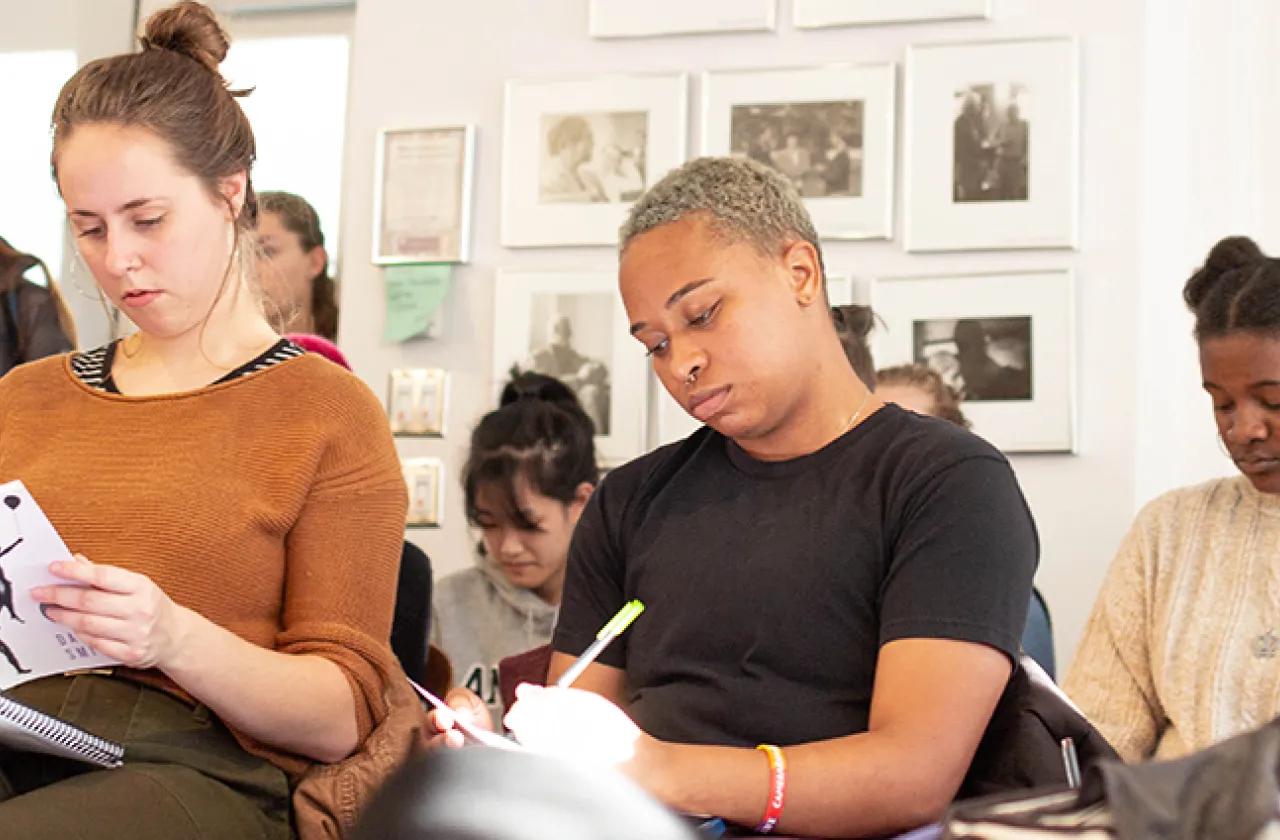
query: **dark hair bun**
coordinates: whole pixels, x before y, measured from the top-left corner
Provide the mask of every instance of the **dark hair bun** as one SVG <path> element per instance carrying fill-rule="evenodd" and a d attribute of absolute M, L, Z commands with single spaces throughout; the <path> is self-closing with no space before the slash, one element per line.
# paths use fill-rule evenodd
<path fill-rule="evenodd" d="M 521 371 L 517 368 L 512 368 L 510 381 L 505 385 L 498 406 L 503 407 L 522 400 L 540 401 L 552 403 L 581 410 L 581 406 L 577 397 L 571 388 L 557 378 L 531 371 Z"/>
<path fill-rule="evenodd" d="M 843 305 L 832 307 L 832 316 L 838 332 L 851 334 L 861 339 L 866 339 L 872 330 L 875 322 L 875 314 L 870 306 L 860 305 Z"/>
<path fill-rule="evenodd" d="M 231 42 L 211 10 L 202 3 L 185 0 L 155 12 L 148 21 L 142 42 L 144 49 L 156 49 L 167 50 L 184 55 L 196 61 L 216 75 L 220 75 L 219 66 L 226 57 Z"/>
<path fill-rule="evenodd" d="M 1211 249 L 1203 267 L 1196 271 L 1185 285 L 1183 294 L 1185 302 L 1192 311 L 1196 311 L 1223 277 L 1235 271 L 1257 265 L 1266 257 L 1253 239 L 1243 236 L 1234 236 L 1222 239 Z"/>

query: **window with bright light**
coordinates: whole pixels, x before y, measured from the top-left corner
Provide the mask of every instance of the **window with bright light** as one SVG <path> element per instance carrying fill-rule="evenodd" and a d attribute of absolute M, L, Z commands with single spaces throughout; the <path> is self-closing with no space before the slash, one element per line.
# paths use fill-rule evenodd
<path fill-rule="evenodd" d="M 350 43 L 347 35 L 324 35 L 235 39 L 221 70 L 234 89 L 253 88 L 253 93 L 240 101 L 254 129 L 258 155 L 252 177 L 256 191 L 281 190 L 297 194 L 309 201 L 319 215 L 332 265 L 336 265 L 339 225 Z"/>
<path fill-rule="evenodd" d="M 50 157 L 52 146 L 51 115 L 61 88 L 77 69 L 75 52 L 70 50 L 0 52 L 0 99 L 4 114 L 0 130 L 0 235 L 20 251 L 33 254 L 44 260 L 55 278 L 61 273 L 65 211 L 51 176 Z M 34 281 L 43 283 L 43 275 L 37 271 L 28 276 Z"/>

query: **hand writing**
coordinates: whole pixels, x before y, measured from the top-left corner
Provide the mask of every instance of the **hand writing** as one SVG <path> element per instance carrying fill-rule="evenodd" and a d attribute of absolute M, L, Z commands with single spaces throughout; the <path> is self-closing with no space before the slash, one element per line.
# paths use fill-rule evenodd
<path fill-rule="evenodd" d="M 464 687 L 456 687 L 448 692 L 444 699 L 447 704 L 457 715 L 461 721 L 479 729 L 490 732 L 494 732 L 494 722 L 487 706 L 474 692 Z"/>
<path fill-rule="evenodd" d="M 186 611 L 177 605 L 153 582 L 146 576 L 111 566 L 94 564 L 80 554 L 71 560 L 51 563 L 52 574 L 73 584 L 35 587 L 30 595 L 39 602 L 48 618 L 68 627 L 81 639 L 99 652 L 133 668 L 164 668 L 180 648 Z"/>
<path fill-rule="evenodd" d="M 517 702 L 506 715 L 505 723 L 523 746 L 532 751 L 558 756 L 581 762 L 610 765 L 620 765 L 631 760 L 643 734 L 637 725 L 618 707 L 599 695 L 575 688 L 546 687 L 524 684 L 517 688 Z"/>
<path fill-rule="evenodd" d="M 431 723 L 435 730 L 435 734 L 429 734 L 425 746 L 429 749 L 435 749 L 441 747 L 461 748 L 465 743 L 464 733 L 457 727 L 456 714 L 448 709 L 438 708 L 431 711 L 428 716 Z"/>

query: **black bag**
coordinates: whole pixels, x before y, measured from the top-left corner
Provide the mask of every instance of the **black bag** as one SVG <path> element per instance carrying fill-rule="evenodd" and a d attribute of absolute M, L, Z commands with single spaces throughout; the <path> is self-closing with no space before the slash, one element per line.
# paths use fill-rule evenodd
<path fill-rule="evenodd" d="M 1105 739 L 1028 655 L 1023 654 L 993 714 L 958 794 L 959 800 L 1067 783 L 1061 743 L 1065 738 L 1071 738 L 1082 771 L 1103 759 L 1119 759 L 1118 755 Z"/>
<path fill-rule="evenodd" d="M 1267 725 L 1183 758 L 1127 765 L 1117 759 L 1102 759 L 1085 772 L 1080 790 L 1044 789 L 1033 795 L 1005 795 L 955 804 L 943 825 L 942 840 L 1193 840 L 1257 840 L 1280 837 L 1280 718 Z"/>

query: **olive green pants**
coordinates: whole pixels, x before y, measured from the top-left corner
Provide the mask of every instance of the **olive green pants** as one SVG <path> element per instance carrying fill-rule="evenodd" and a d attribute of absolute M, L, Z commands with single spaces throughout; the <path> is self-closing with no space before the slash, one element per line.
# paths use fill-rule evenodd
<path fill-rule="evenodd" d="M 17 840 L 123 838 L 167 840 L 288 840 L 292 837 L 289 787 L 286 775 L 270 763 L 244 751 L 224 725 L 203 706 L 192 707 L 160 691 L 107 675 L 44 678 L 6 692 L 13 698 L 125 746 L 125 766 L 108 770 L 51 756 L 0 749 L 0 836 Z"/>

